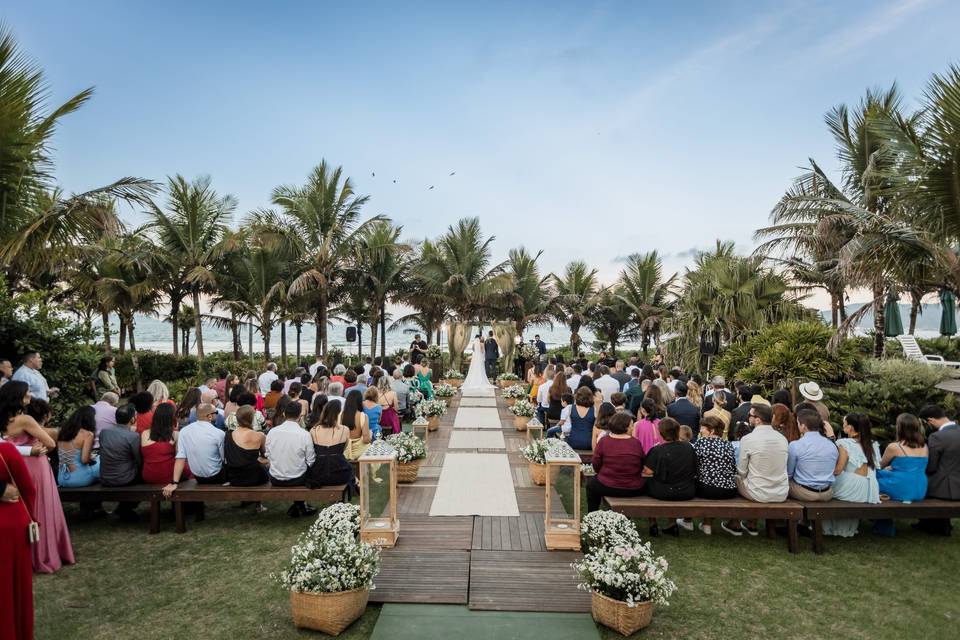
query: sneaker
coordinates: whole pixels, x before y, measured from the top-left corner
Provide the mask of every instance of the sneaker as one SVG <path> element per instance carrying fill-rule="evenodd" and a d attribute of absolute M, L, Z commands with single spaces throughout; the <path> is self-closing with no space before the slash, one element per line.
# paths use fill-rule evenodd
<path fill-rule="evenodd" d="M 722 521 L 720 525 L 722 530 L 733 536 L 738 537 L 743 536 L 743 531 L 740 529 L 734 529 L 729 527 L 727 521 Z"/>
<path fill-rule="evenodd" d="M 740 526 L 743 531 L 749 535 L 754 537 L 758 536 L 758 529 L 752 529 L 746 526 L 742 519 L 740 522 Z"/>
<path fill-rule="evenodd" d="M 262 513 L 267 511 L 267 508 L 261 503 L 257 503 L 254 509 L 255 514 L 256 513 Z"/>
<path fill-rule="evenodd" d="M 300 509 L 300 515 L 304 516 L 308 516 L 317 513 L 317 509 L 309 505 L 306 505 Z"/>
<path fill-rule="evenodd" d="M 699 523 L 699 530 L 703 532 L 704 534 L 708 536 L 712 535 L 712 529 L 711 525 L 703 523 Z"/>
<path fill-rule="evenodd" d="M 685 530 L 690 532 L 694 531 L 694 524 L 692 519 L 676 518 L 676 524 L 681 527 Z"/>

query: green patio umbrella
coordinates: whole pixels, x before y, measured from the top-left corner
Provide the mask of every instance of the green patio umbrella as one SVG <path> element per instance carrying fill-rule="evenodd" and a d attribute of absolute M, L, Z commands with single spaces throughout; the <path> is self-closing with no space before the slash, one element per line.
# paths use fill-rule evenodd
<path fill-rule="evenodd" d="M 956 298 L 950 290 L 945 289 L 940 291 L 940 297 L 942 308 L 942 312 L 940 324 L 940 335 L 951 337 L 957 333 L 956 306 Z"/>
<path fill-rule="evenodd" d="M 894 337 L 904 334 L 898 299 L 891 291 L 887 297 L 884 312 L 884 335 L 887 337 Z"/>

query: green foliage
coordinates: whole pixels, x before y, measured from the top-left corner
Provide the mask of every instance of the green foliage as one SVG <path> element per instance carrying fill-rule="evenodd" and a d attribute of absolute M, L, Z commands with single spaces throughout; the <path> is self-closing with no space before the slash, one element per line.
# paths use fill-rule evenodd
<path fill-rule="evenodd" d="M 739 379 L 760 384 L 768 391 L 791 385 L 795 378 L 816 380 L 821 383 L 830 382 L 841 382 L 856 372 L 860 361 L 856 346 L 848 341 L 842 342 L 837 356 L 831 356 L 827 349 L 827 344 L 832 336 L 832 330 L 819 322 L 785 322 L 771 326 L 747 339 L 745 343 L 728 346 L 715 364 L 714 372 L 725 376 L 728 380 Z"/>
<path fill-rule="evenodd" d="M 916 414 L 924 405 L 931 403 L 942 404 L 952 416 L 955 408 L 954 395 L 935 388 L 935 386 L 949 375 L 944 369 L 920 363 L 897 359 L 871 360 L 866 362 L 866 376 L 861 380 L 849 380 L 846 385 L 826 389 L 825 401 L 831 412 L 835 426 L 839 427 L 843 415 L 852 412 L 864 413 L 870 417 L 875 435 L 882 440 L 891 440 L 895 433 L 896 417 L 901 413 L 907 412 Z"/>

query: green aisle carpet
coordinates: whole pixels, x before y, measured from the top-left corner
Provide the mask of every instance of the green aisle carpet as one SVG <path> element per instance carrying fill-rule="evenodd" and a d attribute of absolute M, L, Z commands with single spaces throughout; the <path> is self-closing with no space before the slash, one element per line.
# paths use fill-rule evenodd
<path fill-rule="evenodd" d="M 600 639 L 590 614 L 472 611 L 463 606 L 445 605 L 384 604 L 370 640 L 427 640 L 435 638 L 462 640 L 579 640 Z"/>

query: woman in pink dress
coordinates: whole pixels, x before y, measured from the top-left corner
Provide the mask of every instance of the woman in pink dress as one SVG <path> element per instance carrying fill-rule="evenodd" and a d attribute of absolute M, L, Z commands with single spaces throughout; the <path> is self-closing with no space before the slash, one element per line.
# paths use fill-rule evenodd
<path fill-rule="evenodd" d="M 644 455 L 645 455 L 655 446 L 664 442 L 659 432 L 659 423 L 660 417 L 657 413 L 657 408 L 655 400 L 651 398 L 645 398 L 641 404 L 639 412 L 640 418 L 636 424 L 634 435 L 640 442 Z"/>
<path fill-rule="evenodd" d="M 61 566 L 75 564 L 75 559 L 67 525 L 58 492 L 56 481 L 48 458 L 44 455 L 24 457 L 25 462 L 36 490 L 34 502 L 31 510 L 40 525 L 41 539 L 31 547 L 32 553 L 33 570 L 38 573 L 53 573 L 59 570 Z M 31 417 L 42 427 L 46 428 L 51 415 L 51 407 L 46 401 L 34 398 L 26 408 L 26 414 Z M 20 446 L 31 446 L 38 441 L 33 436 L 24 433 L 9 440 L 14 444 Z"/>

